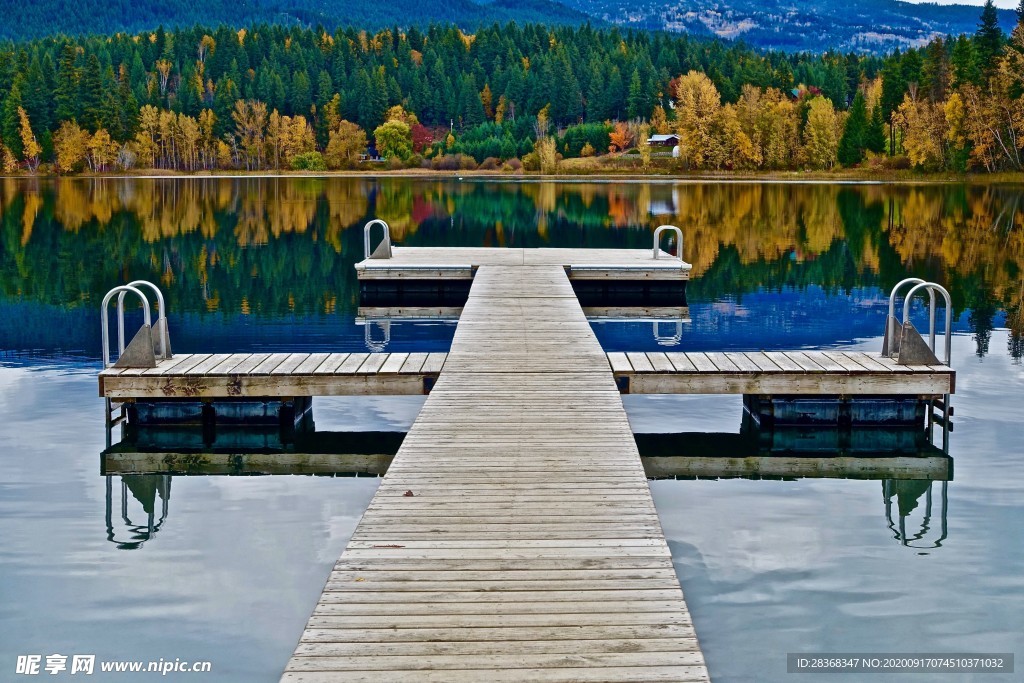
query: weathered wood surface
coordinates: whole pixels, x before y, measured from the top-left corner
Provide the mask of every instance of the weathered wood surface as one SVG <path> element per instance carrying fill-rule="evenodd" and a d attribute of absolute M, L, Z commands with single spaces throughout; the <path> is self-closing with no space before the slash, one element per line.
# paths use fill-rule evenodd
<path fill-rule="evenodd" d="M 137 452 L 126 451 L 103 453 L 102 474 L 152 474 L 157 473 L 209 475 L 264 474 L 359 474 L 379 476 L 385 473 L 393 458 L 387 454 L 280 453 L 262 453 L 246 452 L 230 453 L 218 452 L 198 453 L 185 451 L 179 452 Z"/>
<path fill-rule="evenodd" d="M 730 457 L 661 456 L 641 459 L 649 478 L 702 477 L 770 477 L 880 479 L 926 479 L 938 481 L 952 480 L 952 460 L 947 456 L 908 456 L 874 457 L 838 456 L 818 457 L 771 455 L 767 456 Z"/>
<path fill-rule="evenodd" d="M 658 259 L 654 259 L 651 249 L 478 248 L 456 247 L 393 247 L 391 259 L 368 259 L 356 264 L 357 276 L 361 280 L 386 279 L 472 279 L 474 268 L 488 265 L 515 266 L 556 266 L 567 270 L 569 279 L 590 280 L 688 280 L 691 265 L 663 251 Z"/>
<path fill-rule="evenodd" d="M 371 353 L 259 353 L 255 354 L 179 354 L 168 360 L 159 361 L 153 369 L 130 369 L 110 368 L 99 374 L 99 395 L 116 399 L 201 398 L 245 397 L 268 398 L 341 395 L 419 395 L 425 392 L 424 380 L 437 378 L 447 354 Z"/>
<path fill-rule="evenodd" d="M 892 360 L 876 354 L 852 351 L 777 351 L 773 352 L 652 352 L 608 353 L 608 360 L 616 377 L 628 379 L 628 386 L 623 390 L 629 393 L 668 394 L 757 394 L 868 395 L 914 395 L 929 396 L 955 393 L 955 371 L 946 365 L 898 365 Z"/>
<path fill-rule="evenodd" d="M 441 375 L 331 575 L 284 674 L 282 681 L 708 681 L 708 676 L 607 358 L 597 343 L 562 268 L 517 265 L 480 267 Z"/>

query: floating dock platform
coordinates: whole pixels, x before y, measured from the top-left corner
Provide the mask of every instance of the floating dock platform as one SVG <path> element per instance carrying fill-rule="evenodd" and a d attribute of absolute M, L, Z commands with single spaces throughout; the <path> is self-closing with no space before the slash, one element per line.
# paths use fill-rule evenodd
<path fill-rule="evenodd" d="M 579 283 L 599 282 L 686 284 L 690 265 L 659 250 L 392 248 L 387 238 L 372 256 L 356 266 L 360 281 L 373 287 L 462 281 L 465 293 L 429 305 L 462 309 L 449 354 L 184 354 L 134 367 L 109 367 L 100 374 L 100 394 L 112 401 L 216 402 L 220 399 L 281 399 L 344 394 L 429 394 L 331 575 L 281 679 L 286 682 L 402 681 L 708 681 L 708 672 L 649 490 L 646 473 L 621 402 L 620 393 L 708 393 L 909 396 L 948 403 L 956 375 L 946 366 L 928 363 L 912 366 L 855 353 L 605 354 L 580 304 Z"/>

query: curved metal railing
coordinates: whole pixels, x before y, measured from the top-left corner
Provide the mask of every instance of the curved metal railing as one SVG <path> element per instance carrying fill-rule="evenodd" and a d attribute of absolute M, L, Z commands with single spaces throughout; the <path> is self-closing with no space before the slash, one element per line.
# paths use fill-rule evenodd
<path fill-rule="evenodd" d="M 383 237 L 382 244 L 386 244 L 386 248 L 389 259 L 391 252 L 391 246 L 390 229 L 387 223 L 380 219 L 373 219 L 364 226 L 364 259 L 371 259 L 372 252 L 370 246 L 371 233 L 373 226 L 378 224 L 382 226 L 383 230 Z"/>
<path fill-rule="evenodd" d="M 677 256 L 674 258 L 682 259 L 683 238 L 683 234 L 680 228 L 672 225 L 661 225 L 654 230 L 653 237 L 653 259 L 659 259 L 661 250 L 660 247 L 661 234 L 667 230 L 671 230 L 675 233 L 677 240 Z"/>
<path fill-rule="evenodd" d="M 903 317 L 902 321 L 905 325 L 909 320 L 910 309 L 914 295 L 920 290 L 928 291 L 930 298 L 929 314 L 930 320 L 930 348 L 935 354 L 935 342 L 936 332 L 935 327 L 936 291 L 943 296 L 945 303 L 945 318 L 944 341 L 945 358 L 943 362 L 947 366 L 951 364 L 951 347 L 952 337 L 951 333 L 952 317 L 952 304 L 950 295 L 946 289 L 937 283 L 929 282 L 921 282 L 910 289 L 904 300 Z"/>
<path fill-rule="evenodd" d="M 170 358 L 169 328 L 167 322 L 165 300 L 161 291 L 155 284 L 144 280 L 136 280 L 128 283 L 127 287 L 145 287 L 151 289 L 155 295 L 157 304 L 157 320 L 156 324 L 160 338 L 160 349 L 156 356 L 163 359 Z M 123 315 L 118 316 L 118 335 L 119 348 L 122 353 L 125 346 L 125 336 Z M 128 291 L 122 291 L 118 296 L 118 308 L 123 311 L 123 301 Z"/>
<path fill-rule="evenodd" d="M 132 293 L 139 297 L 143 307 L 145 325 L 151 326 L 152 322 L 149 301 L 142 291 L 132 285 L 123 285 L 112 289 L 105 295 L 101 305 L 101 330 L 103 367 L 107 368 L 111 366 L 110 357 L 109 324 L 108 309 L 109 303 L 115 294 L 118 294 L 117 310 L 119 335 L 118 346 L 119 355 L 123 353 L 125 349 L 123 327 L 124 329 L 124 298 L 123 294 Z"/>

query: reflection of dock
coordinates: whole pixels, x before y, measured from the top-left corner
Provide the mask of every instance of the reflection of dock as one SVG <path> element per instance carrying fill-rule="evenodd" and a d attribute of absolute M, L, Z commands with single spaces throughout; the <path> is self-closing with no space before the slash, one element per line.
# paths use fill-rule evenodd
<path fill-rule="evenodd" d="M 952 460 L 947 456 L 886 456 L 868 457 L 834 456 L 822 457 L 769 455 L 763 456 L 729 457 L 719 456 L 713 457 L 667 456 L 642 459 L 647 476 L 652 479 L 671 478 L 815 478 L 917 480 L 945 481 L 951 478 Z"/>

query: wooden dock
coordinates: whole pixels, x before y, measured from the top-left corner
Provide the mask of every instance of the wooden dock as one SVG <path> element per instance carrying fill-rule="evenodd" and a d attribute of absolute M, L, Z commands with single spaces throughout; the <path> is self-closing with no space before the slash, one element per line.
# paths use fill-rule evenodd
<path fill-rule="evenodd" d="M 443 369 L 451 369 L 451 360 L 446 353 L 245 353 L 241 354 L 179 354 L 170 359 L 158 361 L 155 368 L 111 368 L 99 373 L 99 395 L 116 400 L 166 399 L 170 398 L 209 399 L 229 397 L 282 398 L 341 395 L 415 395 L 429 393 Z M 615 352 L 591 357 L 604 371 L 611 367 L 622 393 L 701 394 L 908 395 L 938 396 L 955 392 L 955 371 L 946 365 L 899 365 L 893 360 L 864 352 L 775 351 L 763 352 Z M 550 362 L 560 362 L 550 355 L 568 351 L 574 339 L 557 339 L 558 325 L 552 325 L 552 340 L 516 358 L 534 372 L 545 372 Z M 483 343 L 473 357 L 485 356 L 492 346 Z M 496 335 L 504 328 L 492 321 Z"/>
<path fill-rule="evenodd" d="M 281 680 L 289 683 L 339 681 L 707 681 L 708 673 L 648 488 L 646 475 L 619 393 L 733 393 L 755 398 L 776 395 L 916 397 L 931 404 L 954 391 L 955 372 L 943 365 L 903 365 L 874 354 L 847 352 L 605 353 L 595 338 L 576 294 L 622 282 L 643 292 L 683 290 L 691 267 L 680 259 L 645 250 L 394 248 L 390 258 L 369 258 L 355 266 L 365 287 L 414 292 L 442 282 L 439 303 L 382 304 L 385 313 L 431 317 L 460 316 L 450 353 L 357 353 L 181 354 L 142 367 L 105 369 L 99 376 L 100 395 L 117 402 L 258 400 L 357 394 L 429 394 L 426 401 L 332 573 Z M 691 461 L 663 463 L 655 476 L 703 476 L 713 471 Z M 590 315 L 618 315 L 617 302 L 598 303 Z M 911 472 L 918 463 L 889 463 L 892 472 Z M 313 472 L 333 464 L 296 458 Z M 752 463 L 736 461 L 728 472 L 749 472 Z M 775 475 L 775 463 L 766 460 L 752 465 Z M 371 470 L 384 462 L 353 462 L 355 469 Z M 800 462 L 805 473 L 837 474 Z M 660 318 L 665 303 L 651 302 L 648 311 Z M 875 465 L 850 461 L 846 466 L 864 472 Z M 667 313 L 684 315 L 683 305 Z"/>
<path fill-rule="evenodd" d="M 901 365 L 892 359 L 864 352 L 834 351 L 774 351 L 770 352 L 652 352 L 608 353 L 608 359 L 623 393 L 672 394 L 830 395 L 847 396 L 867 395 L 936 396 L 955 393 L 955 371 L 947 365 Z"/>
<path fill-rule="evenodd" d="M 99 374 L 100 396 L 117 400 L 184 398 L 192 399 L 240 397 L 273 398 L 344 395 L 420 395 L 426 393 L 439 374 L 447 356 L 443 353 L 242 353 L 238 354 L 178 354 L 169 359 L 158 361 L 154 368 L 108 368 Z"/>
<path fill-rule="evenodd" d="M 589 327 L 562 266 L 481 266 L 477 272 L 444 369 L 331 576 L 284 675 L 282 681 L 705 681 L 708 675 L 607 358 Z"/>
<path fill-rule="evenodd" d="M 355 265 L 359 280 L 472 280 L 476 269 L 482 266 L 526 266 L 555 267 L 563 269 L 570 280 L 684 281 L 689 279 L 691 265 L 663 251 L 658 259 L 652 259 L 652 251 L 636 249 L 485 248 L 466 247 L 394 247 L 391 259 L 367 259 Z"/>

